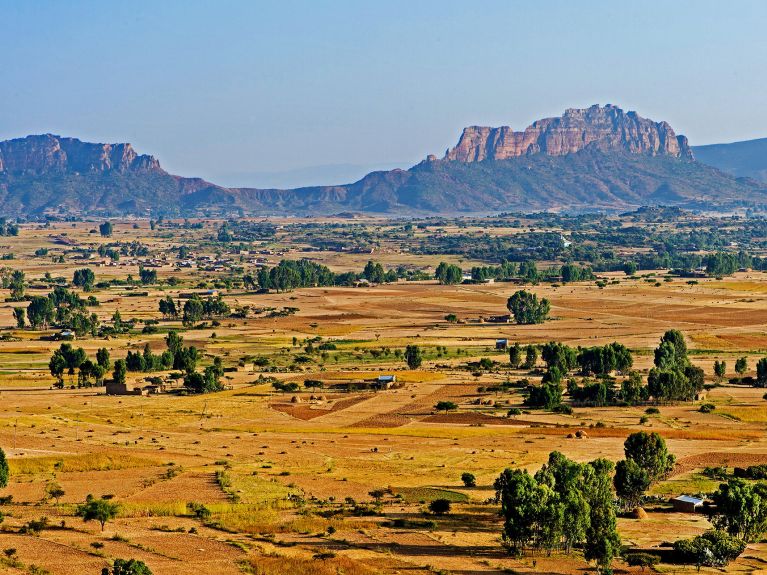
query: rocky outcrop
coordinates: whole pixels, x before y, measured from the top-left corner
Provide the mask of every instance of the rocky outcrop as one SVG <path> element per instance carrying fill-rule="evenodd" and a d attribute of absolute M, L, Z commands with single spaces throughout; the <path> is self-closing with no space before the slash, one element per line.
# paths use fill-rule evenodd
<path fill-rule="evenodd" d="M 692 159 L 692 153 L 685 137 L 676 135 L 667 122 L 657 122 L 641 117 L 634 112 L 625 112 L 616 106 L 608 105 L 602 107 L 595 105 L 586 109 L 569 109 L 560 117 L 536 121 L 522 132 L 516 132 L 507 126 L 496 128 L 474 126 L 465 128 L 457 145 L 447 152 L 444 159 L 452 161 L 469 162 L 488 160 L 501 160 L 536 154 L 563 156 L 588 148 L 594 148 L 604 152 L 617 151 L 654 156 L 667 156 Z"/>
<path fill-rule="evenodd" d="M 121 173 L 136 172 L 162 171 L 159 162 L 152 156 L 137 154 L 131 145 L 126 143 L 112 144 L 87 143 L 75 138 L 63 138 L 50 134 L 43 134 L 0 142 L 0 172 L 13 175 L 76 174 L 115 172 Z"/>

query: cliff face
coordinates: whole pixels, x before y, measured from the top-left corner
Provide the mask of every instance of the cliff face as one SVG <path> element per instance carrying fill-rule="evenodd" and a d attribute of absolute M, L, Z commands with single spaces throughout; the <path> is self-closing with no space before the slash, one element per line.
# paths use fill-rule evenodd
<path fill-rule="evenodd" d="M 447 152 L 444 159 L 449 161 L 472 162 L 487 160 L 500 160 L 535 154 L 561 156 L 577 152 L 588 147 L 606 151 L 618 151 L 653 156 L 667 156 L 692 159 L 692 152 L 685 137 L 676 135 L 668 123 L 649 120 L 611 105 L 602 107 L 595 105 L 586 109 L 569 109 L 560 117 L 536 121 L 522 132 L 516 132 L 507 126 L 495 128 L 473 126 L 465 128 L 457 145 Z"/>
<path fill-rule="evenodd" d="M 49 134 L 32 136 L 0 142 L 0 173 L 15 175 L 76 174 L 116 172 L 120 173 L 137 172 L 162 171 L 159 162 L 152 156 L 137 154 L 130 144 L 100 144 L 83 142 L 75 138 L 63 138 Z"/>

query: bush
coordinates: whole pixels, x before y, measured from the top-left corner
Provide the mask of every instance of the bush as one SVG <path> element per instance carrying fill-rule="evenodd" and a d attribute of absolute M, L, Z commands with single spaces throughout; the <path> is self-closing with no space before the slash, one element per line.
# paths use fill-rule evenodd
<path fill-rule="evenodd" d="M 660 414 L 660 410 L 658 408 L 654 407 L 650 407 L 645 410 L 645 411 L 646 414 L 651 415 L 655 415 Z"/>
<path fill-rule="evenodd" d="M 707 404 L 702 404 L 698 410 L 702 413 L 710 413 L 716 409 L 716 405 L 709 403 L 705 403 Z"/>
<path fill-rule="evenodd" d="M 451 504 L 450 500 L 444 499 L 434 499 L 429 505 L 429 510 L 436 515 L 442 515 L 446 514 L 450 512 Z"/>
<path fill-rule="evenodd" d="M 461 476 L 462 481 L 466 487 L 476 487 L 476 479 L 473 474 L 468 472 L 464 472 Z"/>
<path fill-rule="evenodd" d="M 660 562 L 660 558 L 659 556 L 646 553 L 630 553 L 626 555 L 625 560 L 628 565 L 634 567 L 640 567 L 643 572 L 646 567 L 652 567 Z"/>

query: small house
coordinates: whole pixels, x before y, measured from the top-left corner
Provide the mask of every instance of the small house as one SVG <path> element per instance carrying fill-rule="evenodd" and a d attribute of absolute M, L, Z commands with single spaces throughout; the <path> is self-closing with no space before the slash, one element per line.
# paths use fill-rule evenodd
<path fill-rule="evenodd" d="M 69 341 L 73 340 L 77 337 L 76 336 L 74 332 L 70 330 L 64 330 L 55 335 L 57 340 L 65 341 Z"/>
<path fill-rule="evenodd" d="M 495 344 L 496 351 L 497 350 L 506 350 L 508 347 L 508 339 L 502 338 L 504 339 L 496 339 Z"/>
<path fill-rule="evenodd" d="M 510 323 L 511 319 L 511 315 L 502 315 L 498 316 L 492 316 L 488 317 L 485 321 L 489 323 Z"/>
<path fill-rule="evenodd" d="M 106 381 L 106 395 L 146 395 L 147 392 L 141 388 L 136 388 L 130 387 L 125 383 L 119 383 L 112 381 Z"/>
<path fill-rule="evenodd" d="M 396 375 L 381 375 L 376 379 L 375 386 L 378 389 L 390 389 L 396 382 Z"/>
<path fill-rule="evenodd" d="M 675 511 L 685 513 L 695 513 L 702 507 L 704 500 L 700 498 L 686 495 L 681 495 L 671 499 L 672 505 Z"/>

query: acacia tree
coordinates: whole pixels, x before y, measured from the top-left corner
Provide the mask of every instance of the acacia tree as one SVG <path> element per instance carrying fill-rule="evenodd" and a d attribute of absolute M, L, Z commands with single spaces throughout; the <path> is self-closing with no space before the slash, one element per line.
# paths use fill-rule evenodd
<path fill-rule="evenodd" d="M 119 505 L 106 499 L 100 498 L 95 498 L 89 494 L 84 504 L 77 506 L 75 515 L 81 517 L 85 523 L 92 520 L 98 521 L 101 526 L 101 530 L 103 531 L 106 523 L 116 517 L 119 510 Z"/>
<path fill-rule="evenodd" d="M 550 309 L 550 303 L 545 297 L 539 301 L 537 295 L 525 290 L 518 290 L 507 300 L 507 308 L 514 317 L 516 323 L 524 325 L 543 323 L 548 317 Z"/>

